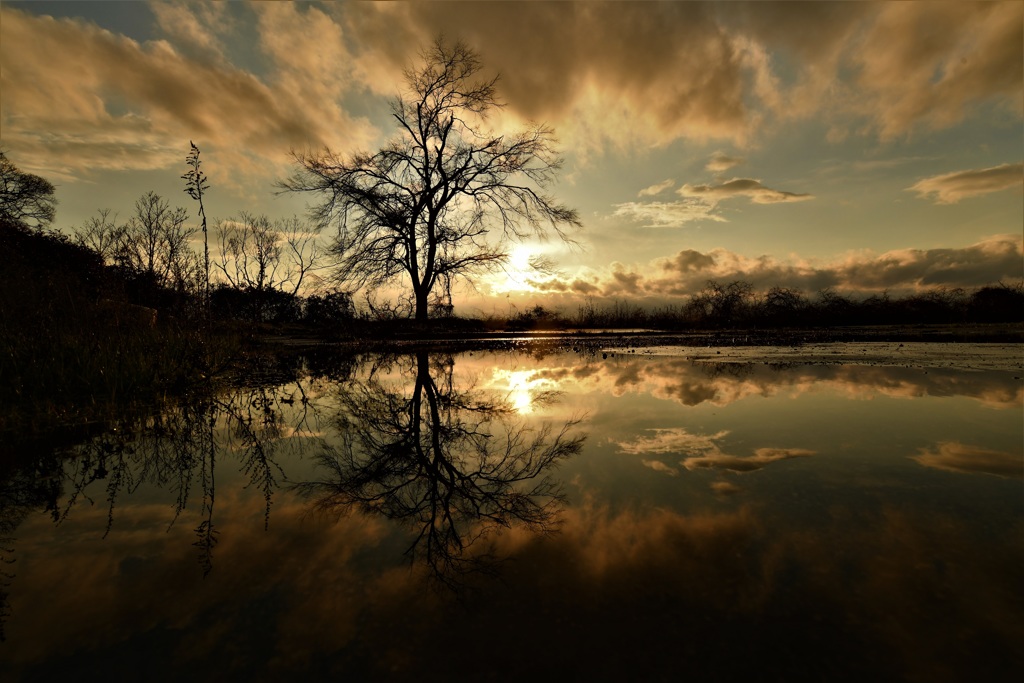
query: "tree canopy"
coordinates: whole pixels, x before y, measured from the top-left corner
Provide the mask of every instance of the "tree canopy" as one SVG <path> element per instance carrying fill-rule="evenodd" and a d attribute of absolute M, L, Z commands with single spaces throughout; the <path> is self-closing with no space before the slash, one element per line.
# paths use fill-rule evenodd
<path fill-rule="evenodd" d="M 355 288 L 376 287 L 407 278 L 416 320 L 427 320 L 430 303 L 450 304 L 452 282 L 499 266 L 507 260 L 508 242 L 531 236 L 569 238 L 569 231 L 581 225 L 576 211 L 558 203 L 546 192 L 562 163 L 554 148 L 553 130 L 538 124 L 508 135 L 494 135 L 485 127 L 488 113 L 502 106 L 495 95 L 496 78 L 483 78 L 477 55 L 463 43 L 449 44 L 439 38 L 422 56 L 422 64 L 405 72 L 408 90 L 392 102 L 391 112 L 399 128 L 395 137 L 377 152 L 344 156 L 331 151 L 293 153 L 300 169 L 281 185 L 285 191 L 310 192 L 319 197 L 310 212 L 319 223 L 338 227 L 331 249 L 336 260 L 338 280 Z"/>
<path fill-rule="evenodd" d="M 54 221 L 56 208 L 55 188 L 49 181 L 39 176 L 19 170 L 7 157 L 4 151 L 0 149 L 0 217 L 6 223 L 39 230 L 47 227 Z"/>

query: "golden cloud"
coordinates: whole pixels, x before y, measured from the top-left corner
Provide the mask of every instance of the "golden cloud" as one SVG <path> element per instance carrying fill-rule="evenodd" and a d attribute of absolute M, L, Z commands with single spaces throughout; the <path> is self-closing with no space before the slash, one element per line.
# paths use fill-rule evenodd
<path fill-rule="evenodd" d="M 183 158 L 182 145 L 191 138 L 205 150 L 217 150 L 207 173 L 225 183 L 237 182 L 238 175 L 272 176 L 285 166 L 287 149 L 338 143 L 343 130 L 347 141 L 368 139 L 376 133 L 366 121 L 348 115 L 337 101 L 348 83 L 342 69 L 312 60 L 312 54 L 324 52 L 328 60 L 345 62 L 341 36 L 336 27 L 315 8 L 302 13 L 294 6 L 263 7 L 261 45 L 274 63 L 267 81 L 222 60 L 210 58 L 214 37 L 202 23 L 216 21 L 216 13 L 184 23 L 185 7 L 161 8 L 157 13 L 165 22 L 169 11 L 175 18 L 175 25 L 189 34 L 188 44 L 204 47 L 203 55 L 192 59 L 165 40 L 140 43 L 80 20 L 58 20 L 3 7 L 0 25 L 3 99 L 0 111 L 5 139 L 26 169 L 58 177 L 87 176 L 93 170 L 138 170 L 179 165 Z M 324 46 L 317 45 L 317 36 L 329 40 Z M 194 11 L 209 14 L 199 6 Z"/>
<path fill-rule="evenodd" d="M 915 192 L 922 198 L 933 198 L 937 204 L 954 204 L 964 199 L 1008 189 L 1024 189 L 1024 163 L 1015 163 L 982 169 L 961 171 L 924 178 L 907 189 Z"/>
<path fill-rule="evenodd" d="M 718 184 L 705 184 L 697 185 L 685 184 L 676 192 L 685 197 L 697 197 L 705 199 L 713 204 L 723 200 L 735 197 L 747 197 L 753 202 L 759 204 L 771 204 L 789 202 L 805 201 L 814 198 L 810 194 L 776 190 L 765 186 L 758 180 L 745 178 L 734 178 Z"/>

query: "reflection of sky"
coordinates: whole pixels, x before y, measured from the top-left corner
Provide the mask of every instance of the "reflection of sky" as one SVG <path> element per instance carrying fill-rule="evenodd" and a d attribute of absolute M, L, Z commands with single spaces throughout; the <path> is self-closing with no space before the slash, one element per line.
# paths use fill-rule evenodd
<path fill-rule="evenodd" d="M 755 668 L 848 662 L 834 680 L 886 671 L 890 676 L 953 681 L 966 672 L 994 681 L 1015 662 L 1024 634 L 1019 567 L 1024 563 L 1020 383 L 999 372 L 931 372 L 859 367 L 719 368 L 666 359 L 478 354 L 456 357 L 453 382 L 508 400 L 524 418 L 537 424 L 584 414 L 588 439 L 581 453 L 555 470 L 569 497 L 557 535 L 535 535 L 515 526 L 471 549 L 513 559 L 500 568 L 502 580 L 473 578 L 474 591 L 461 598 L 423 590 L 421 568 L 404 566 L 405 532 L 382 518 L 354 511 L 337 519 L 310 512 L 308 503 L 281 488 L 275 492 L 268 530 L 264 530 L 264 498 L 240 466 L 238 438 L 222 427 L 215 508 L 219 537 L 212 573 L 202 580 L 193 545 L 198 495 L 170 530 L 174 493 L 153 484 L 121 494 L 106 540 L 105 480 L 93 484 L 58 528 L 45 513 L 29 516 L 17 530 L 6 644 L 0 652 L 0 674 L 30 662 L 40 678 L 102 656 L 114 672 L 143 660 L 176 673 L 204 671 L 211 677 L 307 673 L 361 678 L 456 677 L 469 671 L 512 677 L 543 665 L 590 672 L 589 652 L 630 652 L 629 662 L 612 655 L 600 664 L 603 675 L 651 676 L 684 663 L 696 674 L 757 673 Z M 266 394 L 281 410 L 273 453 L 289 481 L 316 476 L 310 455 L 318 438 L 335 438 L 330 396 L 341 388 L 321 387 L 322 408 L 300 439 L 299 402 L 287 403 L 294 386 Z M 445 642 L 478 642 L 482 632 L 504 649 L 475 648 L 454 660 L 443 656 Z M 377 378 L 401 387 L 400 364 L 378 369 Z M 525 659 L 514 655 L 536 641 L 557 644 Z M 534 394 L 562 391 L 557 401 L 531 401 Z"/>
<path fill-rule="evenodd" d="M 675 477 L 681 469 L 694 471 L 694 476 L 751 472 L 767 467 L 829 472 L 862 461 L 912 472 L 912 459 L 938 468 L 939 459 L 920 455 L 937 450 L 939 444 L 960 444 L 958 452 L 975 452 L 976 467 L 970 464 L 971 454 L 961 455 L 957 467 L 945 467 L 946 471 L 1019 472 L 1022 466 L 1020 436 L 1023 431 L 1024 384 L 1010 372 L 971 372 L 949 368 L 917 368 L 856 365 L 813 365 L 777 368 L 761 364 L 703 364 L 672 356 L 643 357 L 620 353 L 615 357 L 582 359 L 572 354 L 547 356 L 538 362 L 528 356 L 501 359 L 502 365 L 492 371 L 491 386 L 504 387 L 515 376 L 519 403 L 529 404 L 524 395 L 532 387 L 563 392 L 562 401 L 536 413 L 555 417 L 586 411 L 591 455 L 602 454 L 613 471 L 633 467 L 629 478 L 663 474 Z M 492 360 L 488 357 L 467 360 L 466 365 L 484 367 Z M 781 462 L 813 453 L 814 463 Z"/>

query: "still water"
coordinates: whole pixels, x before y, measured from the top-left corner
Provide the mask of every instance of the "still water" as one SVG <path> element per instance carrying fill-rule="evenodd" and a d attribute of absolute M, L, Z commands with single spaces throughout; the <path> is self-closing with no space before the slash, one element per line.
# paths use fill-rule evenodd
<path fill-rule="evenodd" d="M 1019 369 L 695 361 L 682 348 L 653 352 L 430 353 L 309 360 L 202 401 L 99 434 L 73 447 L 27 453 L 3 473 L 0 507 L 2 628 L 0 679 L 47 681 L 88 674 L 112 680 L 920 680 L 1015 680 L 1024 668 L 1024 386 Z"/>

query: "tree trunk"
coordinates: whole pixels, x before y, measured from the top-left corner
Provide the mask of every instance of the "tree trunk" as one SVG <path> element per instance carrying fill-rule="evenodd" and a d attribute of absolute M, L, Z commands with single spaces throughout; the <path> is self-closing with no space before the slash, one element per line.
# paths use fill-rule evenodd
<path fill-rule="evenodd" d="M 415 293 L 416 297 L 415 320 L 418 322 L 427 322 L 429 317 L 428 292 L 425 288 L 423 289 L 417 288 Z"/>

